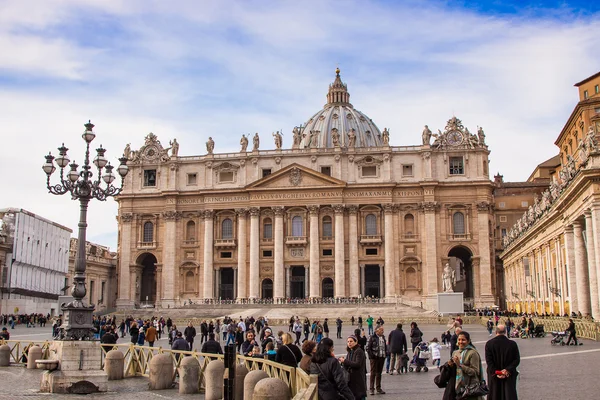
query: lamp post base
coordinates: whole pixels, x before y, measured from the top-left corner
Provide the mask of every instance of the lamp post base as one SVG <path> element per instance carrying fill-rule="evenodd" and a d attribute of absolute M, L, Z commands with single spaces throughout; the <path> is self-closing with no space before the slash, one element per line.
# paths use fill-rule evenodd
<path fill-rule="evenodd" d="M 81 302 L 76 301 L 76 300 L 61 307 L 63 313 L 64 321 L 60 329 L 60 340 L 72 341 L 75 340 L 93 340 L 95 332 L 92 322 L 93 316 L 94 306 L 86 306 Z"/>

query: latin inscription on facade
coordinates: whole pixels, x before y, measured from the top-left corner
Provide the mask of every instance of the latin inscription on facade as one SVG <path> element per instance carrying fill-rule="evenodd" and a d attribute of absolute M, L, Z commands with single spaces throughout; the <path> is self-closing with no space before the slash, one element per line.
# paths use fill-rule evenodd
<path fill-rule="evenodd" d="M 290 255 L 293 257 L 300 258 L 304 257 L 304 249 L 302 248 L 294 248 L 290 249 Z"/>

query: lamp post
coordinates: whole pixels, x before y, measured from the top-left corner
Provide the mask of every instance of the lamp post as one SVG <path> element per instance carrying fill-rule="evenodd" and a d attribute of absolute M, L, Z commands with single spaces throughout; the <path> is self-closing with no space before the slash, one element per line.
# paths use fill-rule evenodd
<path fill-rule="evenodd" d="M 86 244 L 87 210 L 89 201 L 94 198 L 101 201 L 121 193 L 124 179 L 128 172 L 127 158 L 123 157 L 119 158 L 120 164 L 116 170 L 121 177 L 121 187 L 117 188 L 111 184 L 117 178 L 113 172 L 114 168 L 104 156 L 106 150 L 101 146 L 96 150 L 97 154 L 92 164 L 97 168 L 97 178 L 93 179 L 94 175 L 90 161 L 90 145 L 96 136 L 93 131 L 94 125 L 89 121 L 85 125 L 85 130 L 82 137 L 86 143 L 86 151 L 83 167 L 78 171 L 79 165 L 74 161 L 69 165 L 70 160 L 67 155 L 68 149 L 63 145 L 58 148 L 59 154 L 56 158 L 49 153 L 42 167 L 47 176 L 47 187 L 50 194 L 59 195 L 70 194 L 73 200 L 79 200 L 80 206 L 80 218 L 78 226 L 78 244 L 73 283 L 71 290 L 73 301 L 61 307 L 64 318 L 63 324 L 60 328 L 60 340 L 91 340 L 94 335 L 92 321 L 94 305 L 87 306 L 83 300 L 86 294 L 85 274 L 86 268 Z M 50 184 L 50 178 L 56 169 L 54 162 L 60 169 L 60 183 L 54 185 Z M 65 175 L 65 169 L 68 165 L 69 169 Z"/>

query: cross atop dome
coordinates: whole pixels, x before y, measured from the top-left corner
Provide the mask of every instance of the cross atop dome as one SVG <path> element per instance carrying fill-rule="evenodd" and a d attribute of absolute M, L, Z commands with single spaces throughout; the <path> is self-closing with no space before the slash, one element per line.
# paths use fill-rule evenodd
<path fill-rule="evenodd" d="M 350 95 L 347 90 L 347 85 L 342 82 L 340 75 L 340 71 L 339 67 L 335 69 L 336 77 L 333 83 L 329 85 L 329 90 L 327 96 L 327 102 L 326 106 L 337 105 L 344 105 L 348 106 L 352 108 L 353 107 L 349 102 Z"/>

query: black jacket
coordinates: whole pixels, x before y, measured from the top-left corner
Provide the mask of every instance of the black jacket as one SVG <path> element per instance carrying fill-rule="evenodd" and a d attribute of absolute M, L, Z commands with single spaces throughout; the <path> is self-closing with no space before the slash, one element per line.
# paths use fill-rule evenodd
<path fill-rule="evenodd" d="M 223 354 L 223 352 L 220 343 L 215 340 L 210 340 L 209 338 L 203 345 L 201 349 L 202 354 L 203 353 L 222 354 Z"/>
<path fill-rule="evenodd" d="M 362 400 L 367 396 L 366 373 L 366 356 L 364 351 L 360 346 L 356 346 L 354 349 L 348 352 L 346 357 L 342 366 L 348 371 L 349 378 L 348 385 L 356 400 Z"/>
<path fill-rule="evenodd" d="M 402 329 L 396 328 L 390 332 L 388 337 L 388 341 L 391 353 L 407 353 L 407 341 L 406 336 Z"/>
<path fill-rule="evenodd" d="M 419 343 L 422 341 L 422 337 L 423 335 L 419 328 L 418 327 L 416 328 L 411 329 L 410 335 L 411 339 L 411 343 Z"/>
<path fill-rule="evenodd" d="M 187 326 L 189 327 L 186 327 L 183 334 L 188 342 L 193 340 L 196 335 L 196 329 L 192 326 L 193 327 Z"/>
<path fill-rule="evenodd" d="M 378 357 L 379 343 L 379 336 L 376 334 L 374 334 L 369 337 L 367 345 L 367 353 L 370 359 L 375 358 L 373 357 Z M 385 345 L 385 353 L 387 354 L 388 349 L 387 342 Z M 386 338 L 383 335 L 384 339 Z"/>
<path fill-rule="evenodd" d="M 485 358 L 487 366 L 488 384 L 489 389 L 488 400 L 508 400 L 517 398 L 516 384 L 518 372 L 517 368 L 520 362 L 520 355 L 517 343 L 503 335 L 499 335 L 488 341 L 485 346 Z M 509 372 L 509 377 L 504 379 L 498 379 L 494 372 L 505 369 Z"/>
<path fill-rule="evenodd" d="M 129 332 L 131 336 L 131 343 L 136 344 L 137 344 L 137 342 L 139 334 L 139 328 L 135 327 L 131 327 L 133 328 L 130 328 Z"/>
<path fill-rule="evenodd" d="M 284 345 L 279 348 L 276 355 L 275 361 L 279 363 L 293 367 L 297 367 L 299 362 L 302 358 L 302 353 L 296 345 L 292 344 L 287 344 L 289 345 Z"/>
<path fill-rule="evenodd" d="M 329 357 L 324 363 L 320 364 L 312 362 L 310 368 L 310 374 L 318 374 L 318 394 L 320 400 L 336 400 L 340 399 L 351 400 L 356 400 L 348 385 L 343 374 L 342 368 L 335 357 Z"/>
<path fill-rule="evenodd" d="M 179 337 L 175 339 L 172 344 L 172 350 L 175 350 L 188 351 L 189 349 L 187 341 L 182 338 L 183 337 Z"/>

